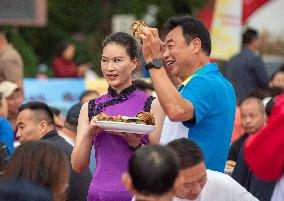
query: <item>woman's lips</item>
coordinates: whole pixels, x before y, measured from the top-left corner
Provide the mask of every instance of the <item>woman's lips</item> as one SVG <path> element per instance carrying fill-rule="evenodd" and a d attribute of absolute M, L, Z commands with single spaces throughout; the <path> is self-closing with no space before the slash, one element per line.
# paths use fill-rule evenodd
<path fill-rule="evenodd" d="M 116 79 L 118 75 L 114 74 L 108 74 L 107 76 L 109 80 L 115 80 Z"/>

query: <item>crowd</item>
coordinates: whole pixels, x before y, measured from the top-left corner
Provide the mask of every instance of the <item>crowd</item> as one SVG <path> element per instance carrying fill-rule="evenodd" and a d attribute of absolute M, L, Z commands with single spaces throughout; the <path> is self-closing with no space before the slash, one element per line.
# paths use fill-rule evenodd
<path fill-rule="evenodd" d="M 128 33 L 118 32 L 107 35 L 102 43 L 101 66 L 102 73 L 109 86 L 106 94 L 99 94 L 95 91 L 87 91 L 83 93 L 77 103 L 69 109 L 64 120 L 60 115 L 60 111 L 43 102 L 33 101 L 23 103 L 24 96 L 23 81 L 23 65 L 19 54 L 7 40 L 3 29 L 0 27 L 0 201 L 7 201 L 40 201 L 180 201 L 270 201 L 284 200 L 283 120 L 284 116 L 284 66 L 273 73 L 270 80 L 261 56 L 257 53 L 258 41 L 258 32 L 251 28 L 243 33 L 243 46 L 241 52 L 228 61 L 223 72 L 219 70 L 218 64 L 210 61 L 211 45 L 210 34 L 201 21 L 189 16 L 172 17 L 165 22 L 164 29 L 166 36 L 161 40 L 157 29 L 144 26 L 134 35 L 140 39 L 141 43 Z M 152 132 L 143 134 L 107 131 L 98 126 L 96 116 L 101 113 L 134 117 L 140 111 L 153 113 L 156 128 Z M 81 77 L 91 68 L 86 64 L 78 65 L 73 61 L 75 46 L 69 42 L 59 47 L 57 57 L 52 65 L 56 77 Z M 140 47 L 153 84 L 146 83 L 133 77 L 135 70 L 139 67 L 141 58 Z"/>

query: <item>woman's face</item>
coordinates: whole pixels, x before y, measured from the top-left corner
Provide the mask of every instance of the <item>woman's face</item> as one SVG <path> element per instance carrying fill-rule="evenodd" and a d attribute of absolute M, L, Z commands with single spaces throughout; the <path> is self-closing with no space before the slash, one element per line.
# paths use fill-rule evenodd
<path fill-rule="evenodd" d="M 101 69 L 105 78 L 110 86 L 118 92 L 122 91 L 125 88 L 131 85 L 132 83 L 132 73 L 133 71 L 136 67 L 138 63 L 137 59 L 131 59 L 127 53 L 126 48 L 121 45 L 119 45 L 115 43 L 110 43 L 103 48 L 103 49 L 101 61 Z"/>
<path fill-rule="evenodd" d="M 75 54 L 75 46 L 71 44 L 69 45 L 68 45 L 64 51 L 63 50 L 62 56 L 65 60 L 70 61 L 72 60 Z"/>

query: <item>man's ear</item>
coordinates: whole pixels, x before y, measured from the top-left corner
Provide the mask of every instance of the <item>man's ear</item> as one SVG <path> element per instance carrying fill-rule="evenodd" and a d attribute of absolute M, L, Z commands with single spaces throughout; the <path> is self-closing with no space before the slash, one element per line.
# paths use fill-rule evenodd
<path fill-rule="evenodd" d="M 48 127 L 48 122 L 44 120 L 42 120 L 39 125 L 43 133 L 45 133 Z"/>
<path fill-rule="evenodd" d="M 122 174 L 122 181 L 127 190 L 132 193 L 135 194 L 135 189 L 132 183 L 132 180 L 130 176 L 127 172 L 126 172 Z"/>
<path fill-rule="evenodd" d="M 202 44 L 200 43 L 202 43 L 200 39 L 198 38 L 196 38 L 192 40 L 193 45 L 194 49 L 194 53 L 197 53 L 202 50 Z"/>

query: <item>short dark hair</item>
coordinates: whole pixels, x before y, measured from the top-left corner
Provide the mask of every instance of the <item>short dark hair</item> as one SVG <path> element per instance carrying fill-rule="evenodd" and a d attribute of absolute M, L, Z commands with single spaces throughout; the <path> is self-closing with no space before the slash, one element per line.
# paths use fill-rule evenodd
<path fill-rule="evenodd" d="M 121 32 L 117 32 L 106 36 L 106 37 L 102 43 L 102 48 L 103 48 L 108 45 L 108 44 L 113 43 L 120 45 L 125 48 L 128 55 L 131 59 L 139 58 L 139 55 L 138 44 L 135 38 L 129 34 L 127 33 Z"/>
<path fill-rule="evenodd" d="M 78 103 L 74 105 L 67 111 L 67 113 L 65 121 L 64 126 L 73 131 L 76 132 L 78 124 L 78 120 L 80 112 L 82 105 L 81 103 Z"/>
<path fill-rule="evenodd" d="M 31 101 L 21 105 L 18 110 L 20 112 L 26 109 L 29 109 L 33 111 L 33 112 L 37 112 L 41 114 L 42 115 L 38 115 L 37 118 L 41 117 L 41 120 L 45 120 L 50 124 L 54 124 L 54 119 L 53 114 L 48 105 L 43 102 L 37 101 Z"/>
<path fill-rule="evenodd" d="M 79 99 L 80 101 L 81 102 L 85 96 L 88 96 L 89 94 L 93 94 L 93 93 L 97 95 L 98 97 L 99 95 L 99 93 L 95 90 L 89 90 L 85 91 L 81 94 Z"/>
<path fill-rule="evenodd" d="M 179 26 L 182 28 L 184 38 L 186 39 L 187 44 L 189 44 L 193 39 L 198 38 L 201 40 L 201 44 L 203 52 L 207 54 L 209 56 L 211 53 L 211 40 L 210 35 L 207 29 L 201 21 L 193 17 L 186 15 L 187 16 L 172 17 L 168 19 L 164 25 L 164 29 L 165 28 L 167 33 Z"/>
<path fill-rule="evenodd" d="M 128 169 L 134 188 L 140 193 L 144 195 L 161 195 L 171 190 L 179 171 L 179 164 L 177 156 L 175 152 L 169 148 L 165 146 L 157 145 L 149 145 L 140 148 L 136 151 L 129 161 Z"/>
<path fill-rule="evenodd" d="M 167 145 L 175 151 L 176 151 L 180 161 L 180 168 L 183 169 L 194 167 L 196 165 L 204 161 L 204 157 L 202 152 L 198 145 L 193 141 L 185 138 L 181 138 L 181 139 L 174 140 L 169 143 Z"/>
<path fill-rule="evenodd" d="M 71 43 L 72 42 L 65 42 L 67 41 L 60 43 L 56 48 L 56 52 L 58 57 L 62 57 L 63 53 L 67 48 L 68 47 L 75 44 Z"/>
<path fill-rule="evenodd" d="M 255 29 L 249 28 L 242 34 L 242 43 L 243 45 L 247 45 L 251 43 L 254 40 L 258 38 L 258 33 Z"/>
<path fill-rule="evenodd" d="M 40 184 L 33 183 L 29 181 L 21 179 L 17 179 L 15 180 L 10 180 L 0 181 L 0 200 L 3 201 L 52 201 L 52 197 L 50 192 L 45 188 L 44 187 L 39 185 Z"/>

